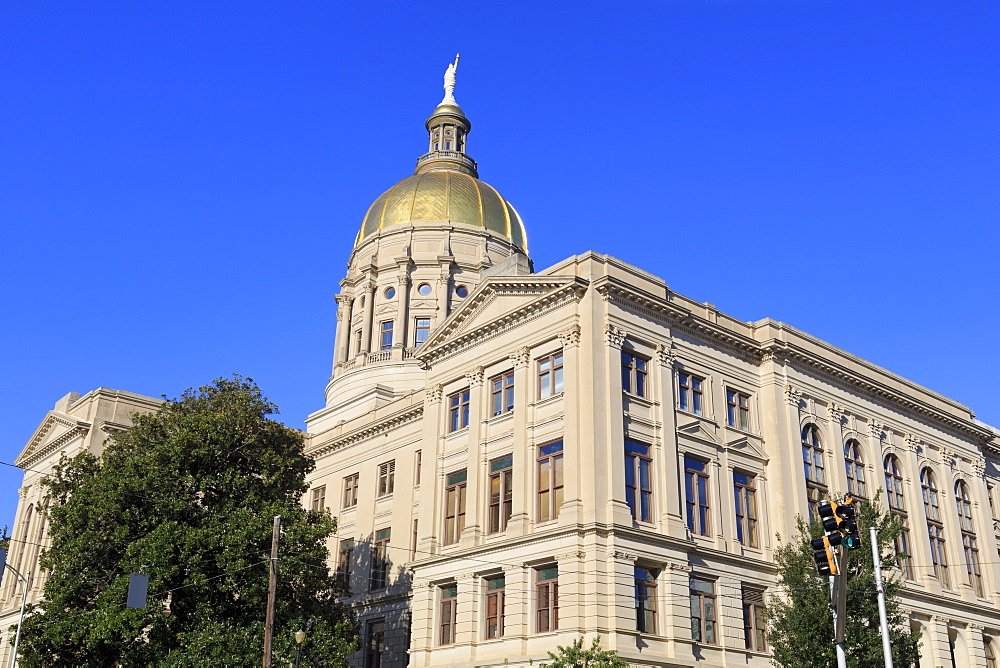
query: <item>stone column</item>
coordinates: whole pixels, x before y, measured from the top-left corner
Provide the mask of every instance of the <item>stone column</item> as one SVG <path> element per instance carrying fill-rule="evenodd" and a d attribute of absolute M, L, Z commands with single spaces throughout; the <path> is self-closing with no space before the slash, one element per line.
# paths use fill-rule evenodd
<path fill-rule="evenodd" d="M 364 300 L 362 330 L 362 338 L 360 352 L 367 353 L 371 352 L 372 334 L 372 328 L 374 297 L 375 285 L 369 281 L 362 286 L 362 296 Z"/>
<path fill-rule="evenodd" d="M 559 600 L 558 627 L 560 631 L 571 631 L 582 632 L 584 628 L 585 610 L 583 604 L 583 596 L 587 586 L 582 566 L 582 561 L 585 555 L 582 551 L 575 550 L 557 555 Z"/>
<path fill-rule="evenodd" d="M 419 492 L 418 539 L 419 559 L 426 559 L 437 553 L 440 543 L 437 532 L 441 529 L 440 515 L 443 491 L 443 474 L 439 463 L 443 448 L 443 440 L 440 436 L 443 428 L 442 403 L 443 387 L 438 384 L 425 389 L 424 408 L 424 417 L 422 423 L 422 460 L 421 483 Z"/>
<path fill-rule="evenodd" d="M 482 454 L 484 448 L 480 441 L 484 412 L 487 416 L 489 412 L 483 410 L 484 405 L 488 405 L 488 400 L 483 397 L 484 368 L 480 365 L 466 375 L 470 393 L 469 420 L 467 440 L 466 525 L 460 538 L 461 546 L 468 547 L 477 544 L 482 538 L 483 521 L 486 511 L 484 502 L 485 498 L 483 487 L 480 482 L 485 464 Z"/>
<path fill-rule="evenodd" d="M 665 527 L 668 535 L 685 536 L 683 513 L 684 495 L 678 491 L 683 489 L 679 464 L 679 447 L 676 426 L 674 367 L 677 352 L 669 338 L 666 343 L 657 344 L 655 365 L 650 374 L 652 382 L 648 383 L 659 403 L 659 415 L 663 426 L 659 461 L 654 460 L 654 465 L 660 467 L 657 477 L 657 490 L 662 500 L 658 505 L 661 517 L 661 526 Z"/>
<path fill-rule="evenodd" d="M 408 312 L 409 293 L 410 279 L 409 274 L 405 267 L 401 267 L 400 272 L 397 278 L 397 298 L 398 302 L 395 329 L 395 339 L 393 347 L 403 350 L 407 349 L 408 323 L 409 325 Z M 402 359 L 402 354 L 397 358 Z"/>
<path fill-rule="evenodd" d="M 352 312 L 352 306 L 353 300 L 350 294 L 343 293 L 335 297 L 338 305 L 337 314 L 337 324 L 334 365 L 334 369 L 348 359 L 350 346 L 350 327 Z"/>
<path fill-rule="evenodd" d="M 515 407 L 513 413 L 513 457 L 512 474 L 514 482 L 512 504 L 512 515 L 508 522 L 506 533 L 511 536 L 525 535 L 529 530 L 534 504 L 534 470 L 535 462 L 533 445 L 528 443 L 527 432 L 527 415 L 531 392 L 532 379 L 529 368 L 530 350 L 525 346 L 510 355 L 510 359 L 514 366 L 514 389 Z"/>
<path fill-rule="evenodd" d="M 620 355 L 626 336 L 625 332 L 608 322 L 605 327 L 606 343 L 604 354 L 599 356 L 603 370 L 604 385 L 607 399 L 604 408 L 606 417 L 604 447 L 602 452 L 596 453 L 601 459 L 601 463 L 609 479 L 608 521 L 631 527 L 633 519 L 625 498 L 624 427 L 623 423 L 622 386 L 620 370 L 621 364 Z M 601 378 L 601 372 L 595 372 L 595 378 Z"/>
<path fill-rule="evenodd" d="M 582 521 L 581 513 L 583 506 L 583 491 L 580 486 L 580 470 L 585 456 L 579 440 L 581 414 L 578 409 L 578 398 L 582 392 L 592 392 L 594 388 L 581 385 L 579 381 L 580 373 L 580 351 L 581 330 L 579 325 L 575 324 L 559 334 L 563 347 L 564 414 L 565 418 L 563 431 L 564 451 L 571 450 L 563 460 L 564 472 L 564 501 L 559 511 L 560 522 L 564 524 L 573 524 Z"/>

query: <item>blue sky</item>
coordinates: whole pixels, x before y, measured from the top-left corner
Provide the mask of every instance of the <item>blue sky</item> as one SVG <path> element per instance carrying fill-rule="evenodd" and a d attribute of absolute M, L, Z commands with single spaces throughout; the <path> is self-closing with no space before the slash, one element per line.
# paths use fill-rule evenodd
<path fill-rule="evenodd" d="M 361 218 L 375 196 L 409 174 L 426 143 L 423 121 L 441 97 L 441 73 L 456 52 L 462 52 L 456 96 L 474 124 L 468 151 L 480 164 L 480 176 L 511 200 L 525 220 L 536 268 L 589 249 L 614 255 L 663 277 L 673 289 L 748 321 L 770 315 L 972 407 L 984 421 L 1000 426 L 998 257 L 1000 129 L 1000 2 L 767 0 L 570 3 L 91 2 L 11 0 L 0 5 L 0 216 L 3 224 L 0 395 L 0 461 L 11 462 L 58 398 L 102 386 L 168 397 L 232 372 L 254 377 L 293 427 L 321 406 L 332 355 L 335 295 Z M 0 525 L 12 522 L 20 471 L 0 466 Z"/>

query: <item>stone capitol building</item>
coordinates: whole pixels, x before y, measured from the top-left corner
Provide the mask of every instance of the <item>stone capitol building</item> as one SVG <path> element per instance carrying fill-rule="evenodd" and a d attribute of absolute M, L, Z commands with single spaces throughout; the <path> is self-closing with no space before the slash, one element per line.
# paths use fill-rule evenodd
<path fill-rule="evenodd" d="M 890 572 L 905 578 L 902 604 L 912 626 L 923 633 L 921 666 L 996 666 L 1000 643 L 1000 434 L 960 404 L 778 321 L 743 322 L 672 291 L 662 279 L 610 256 L 588 251 L 539 270 L 532 265 L 525 225 L 514 207 L 480 176 L 466 145 L 472 124 L 453 97 L 456 63 L 446 73 L 444 98 L 427 119 L 428 144 L 413 173 L 377 197 L 363 217 L 338 295 L 334 360 L 323 406 L 307 418 L 306 452 L 317 461 L 304 505 L 331 510 L 339 533 L 329 544 L 332 564 L 349 583 L 360 624 L 361 646 L 350 662 L 360 668 L 529 665 L 586 633 L 635 666 L 770 666 L 762 606 L 775 591 L 775 534 L 793 535 L 796 515 L 808 517 L 819 500 L 847 495 L 880 499 L 908 527 L 896 547 L 911 556 Z M 72 393 L 55 402 L 15 462 L 26 470 L 12 534 L 10 564 L 33 572 L 46 534 L 40 479 L 64 454 L 101 450 L 105 438 L 130 425 L 130 414 L 157 409 L 161 400 L 101 387 L 84 395 Z M 14 577 L 6 577 L 0 592 L 0 664 L 8 665 L 21 594 Z M 45 574 L 34 579 L 28 601 L 39 599 Z"/>

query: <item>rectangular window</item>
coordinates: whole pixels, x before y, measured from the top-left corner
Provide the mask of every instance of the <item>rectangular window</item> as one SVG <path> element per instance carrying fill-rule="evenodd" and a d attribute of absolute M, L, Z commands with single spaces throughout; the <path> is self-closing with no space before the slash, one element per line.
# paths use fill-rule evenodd
<path fill-rule="evenodd" d="M 950 584 L 948 576 L 945 546 L 944 531 L 942 525 L 928 522 L 927 527 L 934 574 L 941 582 L 944 587 L 948 588 Z"/>
<path fill-rule="evenodd" d="M 633 519 L 646 522 L 652 522 L 652 506 L 651 466 L 650 446 L 627 439 L 624 444 L 626 501 L 631 511 Z"/>
<path fill-rule="evenodd" d="M 622 385 L 624 391 L 641 397 L 647 396 L 646 395 L 647 360 L 643 358 L 624 352 L 621 354 L 622 372 Z"/>
<path fill-rule="evenodd" d="M 494 639 L 502 637 L 504 633 L 505 591 L 505 579 L 503 575 L 486 578 L 486 639 Z"/>
<path fill-rule="evenodd" d="M 488 533 L 503 532 L 512 513 L 512 455 L 490 461 L 489 496 L 489 520 Z"/>
<path fill-rule="evenodd" d="M 717 615 L 713 581 L 690 577 L 691 632 L 693 641 L 712 645 L 717 643 L 716 632 Z"/>
<path fill-rule="evenodd" d="M 350 588 L 350 579 L 355 543 L 353 539 L 340 540 L 339 547 L 336 577 L 345 583 Z"/>
<path fill-rule="evenodd" d="M 729 389 L 726 390 L 727 405 L 727 422 L 728 426 L 737 428 L 745 431 L 749 429 L 750 424 L 749 415 L 749 395 Z"/>
<path fill-rule="evenodd" d="M 563 500 L 563 442 L 560 440 L 540 446 L 537 460 L 538 500 L 538 522 L 544 522 L 558 518 L 559 510 Z"/>
<path fill-rule="evenodd" d="M 684 457 L 685 473 L 685 489 L 687 524 L 690 531 L 695 534 L 706 536 L 710 535 L 710 517 L 708 475 L 706 463 L 690 457 Z"/>
<path fill-rule="evenodd" d="M 443 544 L 447 545 L 458 542 L 465 525 L 467 472 L 465 469 L 448 475 L 446 479 L 445 519 Z"/>
<path fill-rule="evenodd" d="M 383 497 L 392 494 L 394 489 L 394 481 L 395 463 L 394 460 L 381 464 L 379 468 L 378 493 L 378 497 Z"/>
<path fill-rule="evenodd" d="M 376 531 L 372 550 L 372 554 L 369 587 L 372 592 L 386 587 L 389 564 L 388 552 L 391 529 L 387 528 Z"/>
<path fill-rule="evenodd" d="M 414 518 L 412 527 L 411 548 L 410 560 L 412 561 L 416 559 L 417 552 L 418 548 L 418 520 Z"/>
<path fill-rule="evenodd" d="M 384 620 L 368 622 L 366 633 L 365 662 L 365 668 L 381 668 L 384 654 L 386 649 L 385 644 L 385 625 Z"/>
<path fill-rule="evenodd" d="M 539 398 L 544 399 L 563 392 L 563 354 L 560 352 L 545 357 L 538 360 L 538 370 Z"/>
<path fill-rule="evenodd" d="M 704 379 L 683 372 L 678 374 L 678 394 L 679 408 L 698 415 L 702 415 L 702 405 L 703 391 L 702 387 Z"/>
<path fill-rule="evenodd" d="M 344 478 L 344 494 L 342 507 L 346 509 L 357 505 L 358 495 L 359 474 L 355 473 Z"/>
<path fill-rule="evenodd" d="M 634 595 L 635 601 L 637 630 L 643 633 L 656 634 L 656 577 L 654 571 L 645 568 L 634 567 Z"/>
<path fill-rule="evenodd" d="M 357 354 L 361 353 L 362 349 L 362 330 L 358 329 L 355 333 L 355 353 Z"/>
<path fill-rule="evenodd" d="M 420 484 L 421 473 L 422 457 L 422 453 L 420 449 L 415 452 L 414 463 L 414 486 L 419 486 Z"/>
<path fill-rule="evenodd" d="M 906 516 L 897 513 L 893 513 L 894 517 L 898 518 L 901 524 L 901 530 L 895 541 L 895 548 L 897 556 L 897 562 L 905 579 L 914 579 L 911 551 L 909 544 L 910 536 L 909 538 L 908 520 Z"/>
<path fill-rule="evenodd" d="M 392 349 L 393 337 L 393 321 L 383 321 L 380 325 L 380 350 L 384 351 Z"/>
<path fill-rule="evenodd" d="M 966 562 L 968 578 L 971 585 L 979 598 L 984 596 L 980 564 L 979 559 L 979 551 L 977 545 L 976 537 L 969 533 L 963 532 L 962 536 L 964 557 Z"/>
<path fill-rule="evenodd" d="M 536 632 L 541 633 L 558 629 L 558 566 L 550 566 L 536 570 Z"/>
<path fill-rule="evenodd" d="M 752 547 L 758 547 L 757 512 L 755 481 L 755 476 L 735 472 L 733 474 L 737 538 L 740 543 Z"/>
<path fill-rule="evenodd" d="M 764 609 L 764 594 L 762 590 L 743 589 L 743 611 L 745 648 L 751 650 L 762 652 L 767 651 L 766 640 L 766 631 Z"/>
<path fill-rule="evenodd" d="M 430 329 L 430 318 L 417 317 L 415 320 L 414 332 L 415 340 L 415 347 L 419 347 L 428 337 Z"/>
<path fill-rule="evenodd" d="M 466 389 L 448 396 L 449 406 L 449 432 L 453 432 L 468 426 L 469 420 L 470 390 Z"/>
<path fill-rule="evenodd" d="M 491 395 L 492 415 L 496 416 L 513 411 L 514 404 L 514 373 L 511 371 L 491 379 Z"/>
<path fill-rule="evenodd" d="M 440 594 L 441 599 L 440 608 L 439 633 L 439 645 L 449 645 L 454 643 L 455 639 L 455 629 L 457 618 L 457 584 L 451 584 L 440 587 Z"/>
<path fill-rule="evenodd" d="M 311 507 L 313 511 L 319 511 L 325 508 L 325 485 L 314 488 L 312 491 L 312 502 Z"/>

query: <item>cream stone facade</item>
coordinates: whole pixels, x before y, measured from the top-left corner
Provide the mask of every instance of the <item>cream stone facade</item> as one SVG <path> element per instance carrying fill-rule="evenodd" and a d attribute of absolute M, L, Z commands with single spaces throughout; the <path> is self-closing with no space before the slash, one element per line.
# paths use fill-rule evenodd
<path fill-rule="evenodd" d="M 607 255 L 586 252 L 536 272 L 529 258 L 525 227 L 513 206 L 478 177 L 478 166 L 465 151 L 471 124 L 453 97 L 454 71 L 445 98 L 427 121 L 428 149 L 411 175 L 376 199 L 362 221 L 337 300 L 334 364 L 322 408 L 307 418 L 307 453 L 317 461 L 304 504 L 331 509 L 340 527 L 328 547 L 359 615 L 363 646 L 350 660 L 359 667 L 531 665 L 582 635 L 600 635 L 603 643 L 635 666 L 770 665 L 760 605 L 774 593 L 776 534 L 788 536 L 816 500 L 851 494 L 872 499 L 877 489 L 909 526 L 903 605 L 924 636 L 922 666 L 992 666 L 1000 637 L 1000 521 L 991 493 L 1000 480 L 1000 435 L 964 406 L 770 318 L 746 323 L 672 291 L 663 279 Z M 156 408 L 154 399 L 99 390 L 51 412 L 17 463 L 44 473 L 67 443 L 99 449 L 100 424 L 82 405 L 110 407 L 111 396 L 128 396 L 130 411 Z M 44 527 L 24 520 L 39 497 L 29 470 L 13 536 L 44 536 Z M 85 420 L 88 437 L 44 436 Z M 13 599 L 7 585 L 1 598 L 6 629 Z"/>

